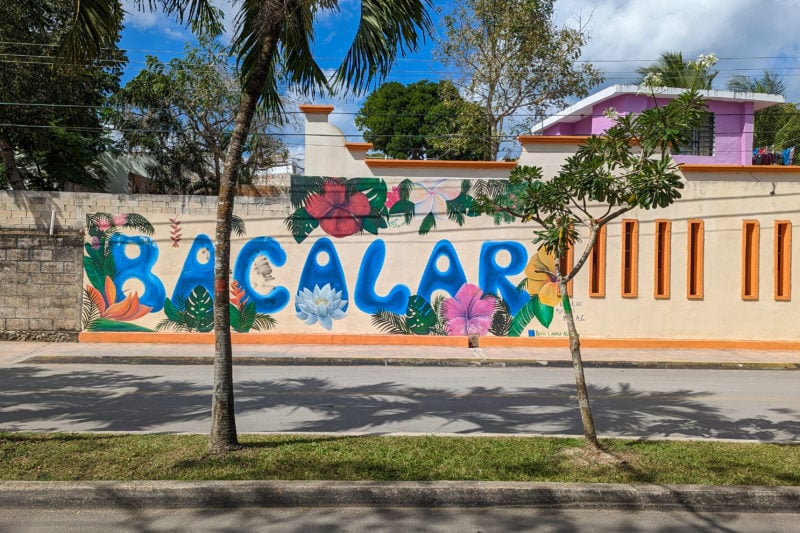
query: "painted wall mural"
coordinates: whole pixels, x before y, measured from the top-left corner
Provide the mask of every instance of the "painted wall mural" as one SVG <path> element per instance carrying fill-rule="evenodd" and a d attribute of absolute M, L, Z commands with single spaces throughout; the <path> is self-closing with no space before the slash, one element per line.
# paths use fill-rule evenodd
<path fill-rule="evenodd" d="M 480 216 L 472 210 L 471 181 L 454 179 L 427 180 L 350 178 L 294 177 L 290 191 L 291 208 L 282 216 L 237 220 L 233 239 L 230 305 L 232 330 L 243 333 L 272 330 L 295 333 L 325 332 L 424 335 L 548 335 L 560 301 L 552 274 L 554 260 L 531 243 L 532 230 L 524 225 L 495 225 L 491 216 Z M 205 332 L 213 330 L 213 272 L 214 268 L 213 219 L 187 213 L 172 215 L 143 213 L 92 213 L 86 216 L 84 328 L 93 331 L 166 331 Z"/>

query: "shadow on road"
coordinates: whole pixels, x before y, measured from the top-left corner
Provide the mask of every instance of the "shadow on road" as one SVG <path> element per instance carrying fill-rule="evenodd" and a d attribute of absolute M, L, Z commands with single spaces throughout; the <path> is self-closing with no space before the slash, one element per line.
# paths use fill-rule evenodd
<path fill-rule="evenodd" d="M 417 387 L 388 382 L 344 388 L 326 379 L 309 377 L 298 379 L 264 380 L 239 380 L 236 384 L 236 406 L 238 416 L 265 410 L 265 421 L 269 420 L 269 409 L 307 410 L 310 414 L 291 424 L 287 431 L 306 432 L 364 431 L 380 433 L 397 424 L 430 417 L 445 421 L 440 432 L 448 432 L 448 424 L 459 424 L 460 433 L 514 433 L 582 434 L 573 385 L 568 383 L 548 387 L 515 389 L 473 387 L 464 392 L 445 388 Z M 65 425 L 77 430 L 123 431 L 170 430 L 169 425 L 210 420 L 210 387 L 157 375 L 144 377 L 117 370 L 81 370 L 59 371 L 37 367 L 15 366 L 0 369 L 0 430 L 34 429 L 47 431 L 62 430 Z M 685 389 L 657 392 L 638 390 L 629 384 L 621 383 L 614 387 L 588 387 L 600 435 L 625 435 L 647 437 L 681 436 L 790 441 L 800 439 L 800 413 L 785 409 L 774 409 L 776 420 L 764 418 L 732 418 L 703 400 L 710 392 Z"/>

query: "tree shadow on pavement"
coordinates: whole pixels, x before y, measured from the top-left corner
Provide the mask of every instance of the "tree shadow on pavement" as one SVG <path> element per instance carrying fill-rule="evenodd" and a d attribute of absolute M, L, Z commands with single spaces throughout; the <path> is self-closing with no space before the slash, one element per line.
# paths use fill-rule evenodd
<path fill-rule="evenodd" d="M 389 381 L 370 385 L 340 386 L 327 379 L 306 377 L 298 379 L 240 380 L 235 384 L 237 415 L 248 419 L 248 426 L 239 428 L 245 432 L 274 431 L 306 432 L 358 432 L 381 433 L 401 431 L 432 433 L 583 434 L 572 383 L 536 388 L 474 387 L 460 391 L 439 387 L 415 387 Z M 11 366 L 0 369 L 0 430 L 79 431 L 188 431 L 210 420 L 210 386 L 160 375 L 142 376 L 119 370 L 92 370 L 90 366 L 67 370 L 51 367 Z M 791 442 L 800 439 L 800 413 L 789 409 L 772 409 L 770 417 L 734 418 L 704 400 L 711 392 L 686 389 L 650 392 L 621 383 L 614 387 L 588 386 L 596 423 L 600 436 L 725 438 Z"/>

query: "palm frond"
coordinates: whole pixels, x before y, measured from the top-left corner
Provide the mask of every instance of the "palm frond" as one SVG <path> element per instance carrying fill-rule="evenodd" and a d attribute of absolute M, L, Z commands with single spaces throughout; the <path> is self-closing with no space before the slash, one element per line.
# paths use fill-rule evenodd
<path fill-rule="evenodd" d="M 402 55 L 417 49 L 419 36 L 431 34 L 433 25 L 427 11 L 431 4 L 430 0 L 361 0 L 361 16 L 354 41 L 333 78 L 334 88 L 350 87 L 355 93 L 360 93 L 369 88 L 373 82 L 387 76 L 398 53 Z"/>
<path fill-rule="evenodd" d="M 84 296 L 82 306 L 81 321 L 82 329 L 91 329 L 92 324 L 100 318 L 100 312 L 91 294 L 88 289 L 84 288 Z"/>
<path fill-rule="evenodd" d="M 70 28 L 61 41 L 59 46 L 58 55 L 71 64 L 86 64 L 99 57 L 103 48 L 109 48 L 115 46 L 123 14 L 120 4 L 116 1 L 102 0 L 74 0 L 75 10 Z"/>
<path fill-rule="evenodd" d="M 277 326 L 277 320 L 269 314 L 257 313 L 253 321 L 252 328 L 257 331 L 263 331 L 275 329 Z"/>
<path fill-rule="evenodd" d="M 406 322 L 406 317 L 387 311 L 382 311 L 372 314 L 371 322 L 373 326 L 383 333 L 392 334 L 404 334 L 408 335 L 412 333 Z"/>
<path fill-rule="evenodd" d="M 244 237 L 246 234 L 246 226 L 244 221 L 239 215 L 232 215 L 231 224 L 232 232 L 236 234 L 239 237 Z"/>
<path fill-rule="evenodd" d="M 182 322 L 175 321 L 166 317 L 165 319 L 158 323 L 154 328 L 158 331 L 168 331 L 185 332 L 189 332 L 193 329 L 186 324 Z"/>

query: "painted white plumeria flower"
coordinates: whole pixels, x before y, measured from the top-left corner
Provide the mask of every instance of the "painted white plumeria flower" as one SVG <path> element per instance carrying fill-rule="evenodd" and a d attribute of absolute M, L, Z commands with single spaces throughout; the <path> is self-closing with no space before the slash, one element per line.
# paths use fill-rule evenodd
<path fill-rule="evenodd" d="M 445 220 L 447 217 L 447 201 L 452 200 L 459 196 L 460 190 L 456 182 L 447 183 L 450 180 L 442 179 L 441 180 L 421 181 L 415 183 L 414 187 L 409 196 L 409 200 L 415 204 L 415 216 L 423 217 L 431 213 L 438 220 Z"/>
<path fill-rule="evenodd" d="M 318 322 L 327 330 L 332 330 L 332 319 L 340 319 L 345 316 L 344 309 L 347 301 L 342 299 L 342 291 L 337 291 L 332 288 L 330 284 L 325 284 L 321 289 L 317 284 L 312 291 L 305 287 L 297 293 L 296 302 L 298 311 L 296 315 L 308 325 L 312 325 Z"/>

